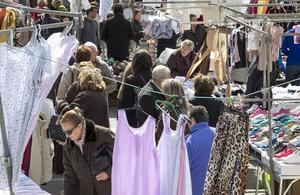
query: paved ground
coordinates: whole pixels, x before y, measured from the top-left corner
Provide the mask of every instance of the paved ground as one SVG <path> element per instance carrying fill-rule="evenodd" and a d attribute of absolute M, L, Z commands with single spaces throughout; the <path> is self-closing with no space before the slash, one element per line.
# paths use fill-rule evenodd
<path fill-rule="evenodd" d="M 42 186 L 42 190 L 43 189 L 53 195 L 61 195 L 61 193 L 63 186 L 63 176 L 61 175 L 54 175 L 52 181 L 47 184 L 46 186 Z M 247 184 L 246 191 L 246 195 L 253 195 L 255 194 L 256 184 L 256 169 L 254 165 L 250 163 L 249 166 L 249 170 Z M 110 111 L 109 115 L 110 119 L 110 125 L 112 130 L 114 131 L 116 130 L 117 122 L 116 118 L 117 114 L 117 109 L 115 108 L 111 108 Z M 259 195 L 263 195 L 265 194 L 264 190 L 260 190 L 259 193 Z"/>

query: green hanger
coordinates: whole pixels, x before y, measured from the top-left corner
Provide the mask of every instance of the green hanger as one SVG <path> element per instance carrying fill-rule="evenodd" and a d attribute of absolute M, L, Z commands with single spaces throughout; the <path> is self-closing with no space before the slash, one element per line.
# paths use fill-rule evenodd
<path fill-rule="evenodd" d="M 169 109 L 170 107 L 173 112 L 174 110 L 174 112 L 178 118 L 179 114 L 176 108 L 175 103 L 176 97 L 174 94 L 174 97 L 173 95 L 169 101 L 157 100 L 155 102 L 155 107 L 163 112 L 165 112 L 160 105 L 166 105 Z"/>

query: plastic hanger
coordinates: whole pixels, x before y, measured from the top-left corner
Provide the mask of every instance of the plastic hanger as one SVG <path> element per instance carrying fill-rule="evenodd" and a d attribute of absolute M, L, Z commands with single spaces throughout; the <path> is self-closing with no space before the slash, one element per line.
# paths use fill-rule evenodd
<path fill-rule="evenodd" d="M 176 96 L 172 96 L 170 100 L 169 101 L 157 100 L 155 102 L 155 107 L 160 110 L 163 110 L 161 106 L 159 105 L 164 105 L 169 109 L 175 113 L 178 118 L 179 114 L 175 106 L 175 104 Z"/>
<path fill-rule="evenodd" d="M 157 100 L 155 102 L 155 107 L 161 111 L 165 113 L 167 113 L 161 106 L 161 105 L 165 105 L 168 109 L 168 111 L 173 111 L 176 115 L 177 119 L 181 113 L 182 114 L 184 119 L 188 122 L 190 123 L 191 121 L 180 108 L 178 104 L 176 104 L 176 99 L 182 97 L 174 96 L 176 95 L 172 96 L 170 100 L 169 101 Z M 174 122 L 177 122 L 174 118 L 170 117 Z"/>
<path fill-rule="evenodd" d="M 67 36 L 67 35 L 71 30 L 73 28 L 74 22 L 73 22 L 63 30 L 62 34 L 63 36 Z"/>

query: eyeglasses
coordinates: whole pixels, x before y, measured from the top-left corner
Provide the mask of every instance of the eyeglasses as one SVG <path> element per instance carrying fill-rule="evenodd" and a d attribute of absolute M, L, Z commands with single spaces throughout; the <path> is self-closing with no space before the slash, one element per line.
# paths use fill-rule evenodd
<path fill-rule="evenodd" d="M 72 129 L 66 130 L 64 132 L 65 134 L 70 135 L 71 135 L 75 128 L 76 129 L 80 123 L 78 124 L 74 127 Z"/>

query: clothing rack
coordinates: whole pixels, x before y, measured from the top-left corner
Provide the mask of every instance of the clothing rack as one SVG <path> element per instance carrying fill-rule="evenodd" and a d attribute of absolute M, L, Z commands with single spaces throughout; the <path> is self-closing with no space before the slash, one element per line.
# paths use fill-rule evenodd
<path fill-rule="evenodd" d="M 26 12 L 33 13 L 42 13 L 52 15 L 63 16 L 70 17 L 74 18 L 73 17 L 78 19 L 77 28 L 77 37 L 81 36 L 80 35 L 80 31 L 82 22 L 82 13 L 78 12 L 79 13 L 69 12 L 57 11 L 51 10 L 39 9 L 27 7 L 20 4 L 12 4 L 8 3 L 0 2 L 0 6 L 10 7 L 21 10 Z M 80 0 L 79 0 L 79 4 L 80 2 Z"/>
<path fill-rule="evenodd" d="M 8 180 L 9 191 L 11 195 L 15 195 L 14 194 L 12 187 L 12 167 L 10 154 L 8 146 L 7 136 L 6 132 L 3 108 L 1 96 L 1 92 L 0 94 L 0 121 L 1 131 L 2 141 L 4 152 L 4 156 L 0 157 L 0 162 L 1 166 L 5 166 L 7 168 Z M 25 27 L 13 29 L 4 30 L 0 30 L 0 34 L 8 34 L 11 36 L 14 34 L 10 32 L 24 32 L 36 30 L 37 26 L 32 26 L 30 27 Z M 56 28 L 60 27 L 69 26 L 73 24 L 73 22 L 69 21 L 71 22 L 64 22 L 51 24 L 39 25 L 41 29 L 41 30 L 46 29 Z M 12 40 L 12 39 L 10 36 L 10 40 Z"/>
<path fill-rule="evenodd" d="M 23 27 L 12 29 L 0 30 L 0 34 L 9 34 L 11 31 L 16 32 L 23 32 L 32 31 L 36 29 L 38 27 L 36 26 L 30 26 L 28 27 Z M 73 24 L 73 22 L 69 21 L 68 22 L 64 22 L 56 23 L 51 24 L 39 25 L 41 29 L 42 30 L 46 29 L 50 29 L 62 27 L 69 26 Z"/>
<path fill-rule="evenodd" d="M 290 3 L 284 4 L 279 3 L 263 4 L 234 4 L 228 3 L 224 3 L 221 5 L 225 5 L 229 7 L 271 7 L 278 6 L 282 7 L 295 6 L 300 6 L 300 4 L 298 3 Z"/>
<path fill-rule="evenodd" d="M 246 23 L 235 18 L 231 16 L 227 15 L 225 15 L 225 21 L 226 23 L 228 19 L 233 21 L 239 24 L 251 29 L 264 35 L 264 37 L 263 37 L 267 47 L 268 48 L 267 51 L 271 51 L 271 49 L 272 39 L 270 34 L 266 32 L 255 28 L 250 25 L 246 24 Z M 269 129 L 268 133 L 269 143 L 272 143 L 272 130 L 271 111 L 271 94 L 269 91 L 267 94 L 263 93 L 265 100 L 267 97 L 268 107 L 268 119 Z M 270 67 L 272 66 L 272 62 L 271 58 L 267 58 L 267 70 L 263 72 L 267 75 L 268 90 L 269 88 L 270 90 L 270 74 L 268 74 L 270 71 Z M 274 170 L 273 157 L 273 149 L 271 145 L 269 148 L 269 157 L 270 155 L 269 162 L 271 170 Z M 273 172 L 270 173 L 271 177 L 271 194 L 274 194 L 274 182 L 275 178 Z M 227 61 L 227 69 L 229 70 L 229 65 Z M 225 6 L 223 6 L 223 8 L 228 8 Z M 227 37 L 227 44 L 228 42 L 228 35 Z M 228 75 L 230 75 L 229 71 L 228 73 Z M 226 31 L 227 33 L 227 29 L 226 27 Z M 230 79 L 229 82 L 230 84 Z"/>
<path fill-rule="evenodd" d="M 269 143 L 272 143 L 272 136 L 273 130 L 272 132 L 271 109 L 271 101 L 292 101 L 292 99 L 286 99 L 282 100 L 278 99 L 272 99 L 271 96 L 270 89 L 271 91 L 270 82 L 270 74 L 269 74 L 272 62 L 272 60 L 268 58 L 267 61 L 268 61 L 267 70 L 264 71 L 264 76 L 267 80 L 267 88 L 268 92 L 266 95 L 264 92 L 264 98 L 260 101 L 269 103 L 268 104 L 268 126 L 269 124 L 268 137 Z M 274 183 L 275 179 L 274 174 L 273 151 L 272 144 L 269 144 L 269 148 L 268 153 L 269 157 L 269 164 L 271 171 L 270 170 L 271 180 L 271 194 L 274 194 Z M 277 17 L 281 17 L 276 21 L 287 22 L 291 21 L 290 15 L 284 14 L 264 14 L 265 19 L 263 21 L 264 26 L 266 25 L 269 20 L 266 16 L 269 16 L 269 18 Z M 224 8 L 229 10 L 235 13 L 240 14 L 244 17 L 250 21 L 252 20 L 248 17 L 252 15 L 247 14 L 241 12 L 233 9 L 223 4 L 220 4 L 220 8 Z M 271 36 L 264 33 L 265 37 L 263 41 L 267 44 L 268 51 L 271 51 Z M 238 23 L 247 27 L 249 27 L 249 25 L 245 25 L 246 23 L 239 20 L 233 17 L 229 16 L 230 17 L 226 16 L 225 21 L 228 19 L 232 20 Z M 282 186 L 282 179 L 280 179 L 280 192 L 281 194 Z M 300 14 L 292 14 L 292 16 L 298 16 L 298 21 L 299 19 Z M 289 5 L 296 6 L 300 4 L 293 3 Z M 260 17 L 260 15 L 253 15 L 255 19 L 256 18 Z M 284 194 L 286 194 L 290 187 L 291 186 L 289 186 Z M 275 19 L 270 19 L 270 21 L 275 21 L 277 20 Z M 242 5 L 237 5 L 237 7 L 240 7 L 244 5 Z M 256 189 L 256 193 L 257 195 L 258 188 Z M 298 101 L 298 99 L 294 99 L 294 101 Z M 280 6 L 283 6 L 287 4 L 284 4 Z M 264 85 L 264 88 L 266 88 L 266 85 Z M 297 180 L 293 180 L 294 183 Z M 255 6 L 257 5 L 252 5 Z M 268 5 L 271 6 L 273 5 Z"/>
<path fill-rule="evenodd" d="M 26 12 L 35 13 L 42 13 L 56 15 L 60 16 L 75 17 L 79 17 L 83 14 L 81 13 L 68 12 L 58 11 L 50 10 L 40 9 L 32 8 L 21 5 L 22 4 L 17 5 L 1 2 L 0 1 L 0 5 L 2 5 L 6 7 L 10 7 L 18 9 L 23 10 Z"/>

